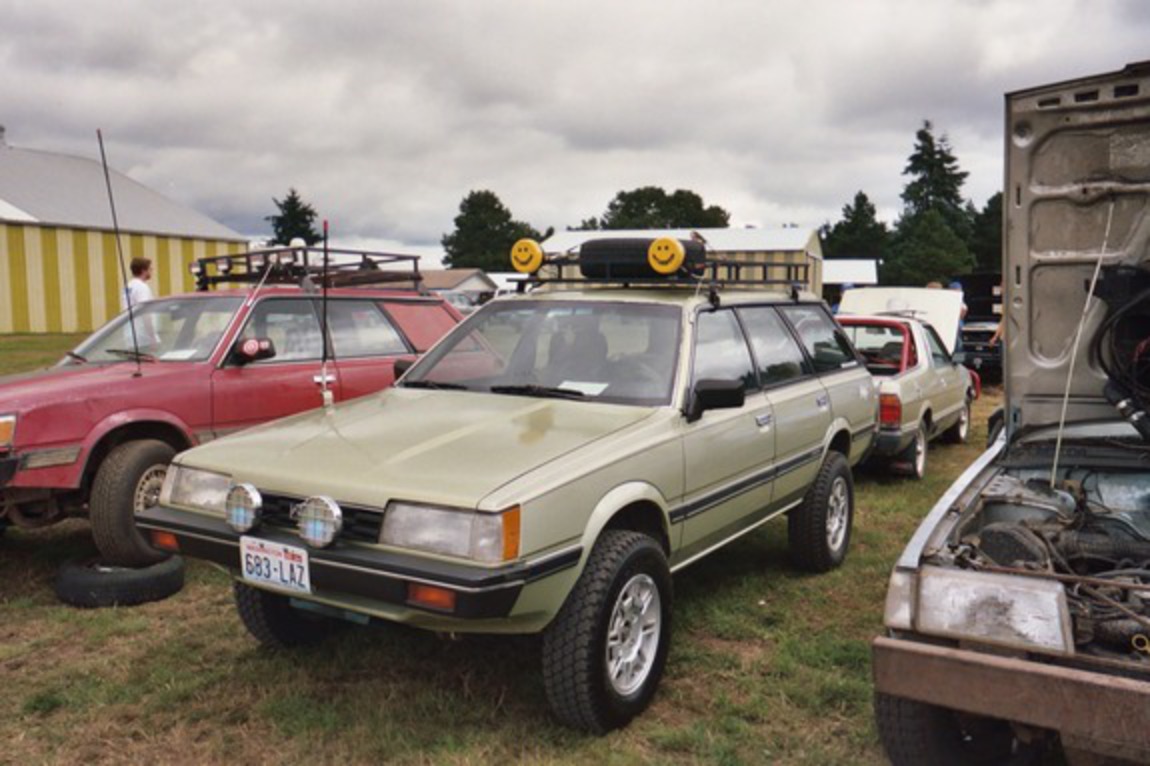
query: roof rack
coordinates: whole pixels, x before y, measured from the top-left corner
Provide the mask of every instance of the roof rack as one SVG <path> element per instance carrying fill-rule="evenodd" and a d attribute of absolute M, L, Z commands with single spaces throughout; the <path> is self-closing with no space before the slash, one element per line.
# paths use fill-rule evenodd
<path fill-rule="evenodd" d="M 409 283 L 419 292 L 425 292 L 418 264 L 419 256 L 356 250 L 301 246 L 282 246 L 253 250 L 243 253 L 198 258 L 188 266 L 196 282 L 196 290 L 205 291 L 223 283 L 282 284 L 321 287 L 359 286 L 384 283 Z M 397 265 L 411 269 L 393 268 Z"/>
<path fill-rule="evenodd" d="M 678 240 L 668 237 L 648 238 L 605 238 L 585 241 L 578 249 L 563 253 L 544 253 L 537 243 L 516 245 L 512 253 L 512 265 L 525 276 L 516 282 L 519 292 L 544 284 L 612 284 L 626 287 L 675 286 L 703 287 L 717 289 L 732 286 L 776 286 L 792 290 L 796 284 L 808 285 L 810 264 L 776 260 L 748 261 L 709 254 L 703 244 L 695 240 Z"/>

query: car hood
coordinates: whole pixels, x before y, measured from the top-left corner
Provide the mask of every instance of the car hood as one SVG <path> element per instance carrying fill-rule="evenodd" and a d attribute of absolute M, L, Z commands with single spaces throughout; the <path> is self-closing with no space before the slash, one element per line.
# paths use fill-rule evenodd
<path fill-rule="evenodd" d="M 1147 191 L 1150 175 L 1150 62 L 1108 74 L 1006 94 L 1005 285 L 1005 388 L 1008 436 L 1060 422 L 1063 397 L 1068 392 L 1066 423 L 1083 422 L 1119 417 L 1102 393 L 1108 381 L 1092 347 L 1117 296 L 1144 278 L 1150 285 L 1150 223 Z M 1095 296 L 1087 297 L 1099 265 L 1100 281 Z M 1113 271 L 1122 265 L 1132 270 L 1125 276 Z"/>
<path fill-rule="evenodd" d="M 251 482 L 265 492 L 302 496 L 329 495 L 341 502 L 382 508 L 391 499 L 476 508 L 489 493 L 525 474 L 650 417 L 654 409 L 597 403 L 467 392 L 393 389 L 326 410 L 317 410 L 260 426 L 188 451 L 177 459 L 180 463 L 231 475 L 235 481 Z"/>
<path fill-rule="evenodd" d="M 122 386 L 131 384 L 134 380 L 146 380 L 152 386 L 159 379 L 180 377 L 188 374 L 189 363 L 141 363 L 137 377 L 137 366 L 132 361 L 106 364 L 66 364 L 36 371 L 0 377 L 0 412 L 24 412 L 65 401 L 91 400 L 96 392 L 119 392 L 118 396 L 123 396 Z"/>
<path fill-rule="evenodd" d="M 868 287 L 847 290 L 842 296 L 839 313 L 843 315 L 895 315 L 910 316 L 933 326 L 949 352 L 953 352 L 961 317 L 962 295 L 959 291 L 908 287 Z"/>

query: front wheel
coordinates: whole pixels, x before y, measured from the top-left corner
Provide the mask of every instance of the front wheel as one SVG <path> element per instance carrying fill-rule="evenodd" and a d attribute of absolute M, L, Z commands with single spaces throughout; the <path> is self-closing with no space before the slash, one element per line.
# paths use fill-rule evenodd
<path fill-rule="evenodd" d="M 1005 721 L 967 714 L 928 704 L 876 692 L 874 702 L 876 724 L 885 750 L 893 766 L 961 766 L 967 764 L 986 766 L 1020 766 L 1031 763 L 1041 754 L 1041 742 L 1027 746 L 1015 739 L 1011 726 Z"/>
<path fill-rule="evenodd" d="M 788 514 L 788 533 L 790 554 L 794 563 L 803 570 L 819 573 L 828 571 L 840 565 L 845 558 L 849 544 L 853 519 L 853 480 L 847 459 L 839 452 L 831 451 L 827 455 L 814 482 L 808 490 L 800 506 Z"/>
<path fill-rule="evenodd" d="M 114 447 L 97 470 L 90 495 L 89 512 L 93 536 L 103 559 L 108 563 L 126 567 L 149 566 L 165 559 L 167 555 L 152 548 L 135 524 L 135 515 L 157 504 L 168 466 L 175 454 L 175 448 L 163 441 L 148 439 L 126 442 Z"/>
<path fill-rule="evenodd" d="M 331 632 L 332 625 L 329 619 L 306 614 L 292 606 L 287 596 L 251 587 L 239 581 L 234 581 L 234 598 L 239 616 L 245 627 L 261 644 L 278 648 L 290 648 L 317 644 Z"/>
<path fill-rule="evenodd" d="M 554 621 L 545 631 L 543 639 L 543 677 L 548 700 L 558 719 L 571 727 L 598 734 L 622 727 L 647 707 L 661 679 L 669 646 L 672 597 L 672 583 L 665 555 L 659 544 L 646 534 L 623 530 L 606 530 L 596 544 L 584 570 Z"/>

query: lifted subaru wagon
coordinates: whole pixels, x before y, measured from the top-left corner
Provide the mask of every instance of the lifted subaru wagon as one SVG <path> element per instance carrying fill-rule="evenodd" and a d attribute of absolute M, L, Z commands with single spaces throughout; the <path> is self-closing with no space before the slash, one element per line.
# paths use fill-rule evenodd
<path fill-rule="evenodd" d="M 330 618 L 357 616 L 452 632 L 542 633 L 544 686 L 556 715 L 569 725 L 596 733 L 623 726 L 648 705 L 663 672 L 671 631 L 673 573 L 777 516 L 787 516 L 792 557 L 802 568 L 820 572 L 841 564 L 848 550 L 854 506 L 851 470 L 872 444 L 877 404 L 872 378 L 824 305 L 811 296 L 746 275 L 758 267 L 709 259 L 699 242 L 659 240 L 589 240 L 577 253 L 545 255 L 538 243 L 521 240 L 511 257 L 532 292 L 493 301 L 476 311 L 411 368 L 396 386 L 378 395 L 251 430 L 177 455 L 159 504 L 140 519 L 158 547 L 216 561 L 236 573 L 235 598 L 242 621 L 263 643 L 289 645 L 317 640 Z"/>

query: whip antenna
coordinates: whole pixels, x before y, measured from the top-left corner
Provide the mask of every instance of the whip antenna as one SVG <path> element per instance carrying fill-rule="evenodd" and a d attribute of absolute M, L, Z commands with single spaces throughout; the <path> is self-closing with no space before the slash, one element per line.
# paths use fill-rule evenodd
<path fill-rule="evenodd" d="M 110 207 L 123 293 L 128 313 L 128 322 L 131 336 L 136 369 L 134 376 L 138 377 L 142 374 L 140 354 L 136 327 L 134 319 L 134 308 L 128 289 L 128 279 L 125 265 L 119 225 L 105 149 L 101 129 L 96 129 L 102 165 Z"/>
<path fill-rule="evenodd" d="M 327 363 L 329 356 L 328 313 L 329 250 L 329 229 L 328 222 L 325 218 L 323 222 L 323 264 L 322 287 L 322 321 L 321 325 L 322 341 L 321 364 L 321 394 L 324 407 L 331 407 L 333 403 L 333 393 L 328 386 Z"/>

